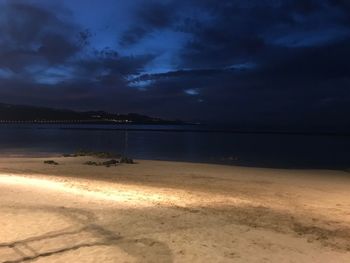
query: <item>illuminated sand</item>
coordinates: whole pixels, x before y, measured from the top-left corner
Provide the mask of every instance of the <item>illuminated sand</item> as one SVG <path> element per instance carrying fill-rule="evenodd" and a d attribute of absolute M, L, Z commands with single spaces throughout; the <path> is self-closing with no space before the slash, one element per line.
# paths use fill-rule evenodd
<path fill-rule="evenodd" d="M 0 262 L 189 262 L 350 262 L 350 174 L 342 171 L 293 171 L 234 167 L 215 165 L 143 161 L 136 165 L 124 165 L 109 168 L 85 166 L 81 164 L 91 158 L 55 158 L 61 165 L 57 166 L 43 165 L 43 159 L 15 158 L 10 159 L 2 158 L 0 162 Z"/>

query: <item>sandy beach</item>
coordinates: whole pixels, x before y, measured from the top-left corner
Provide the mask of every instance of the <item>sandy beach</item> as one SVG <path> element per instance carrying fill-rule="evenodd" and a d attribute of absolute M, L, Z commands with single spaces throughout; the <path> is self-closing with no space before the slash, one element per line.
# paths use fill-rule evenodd
<path fill-rule="evenodd" d="M 205 164 L 138 160 L 136 164 L 123 164 L 108 168 L 84 165 L 83 163 L 94 159 L 89 157 L 65 158 L 2 158 L 0 164 L 0 262 L 174 262 L 345 262 L 350 262 L 350 173 L 345 171 L 315 170 L 288 170 L 252 168 Z M 42 162 L 49 159 L 57 161 L 60 165 L 49 165 Z"/>

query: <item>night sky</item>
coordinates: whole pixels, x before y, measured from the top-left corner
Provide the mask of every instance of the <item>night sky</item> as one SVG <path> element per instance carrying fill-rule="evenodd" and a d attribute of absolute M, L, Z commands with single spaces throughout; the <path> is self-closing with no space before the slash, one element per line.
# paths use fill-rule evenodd
<path fill-rule="evenodd" d="M 161 0 L 157 1 L 145 0 L 90 0 L 30 1 L 0 0 L 0 101 L 6 103 L 35 105 L 82 110 L 103 110 L 122 113 L 134 112 L 166 118 L 226 123 L 245 126 L 335 127 L 339 129 L 350 127 L 350 0 Z"/>

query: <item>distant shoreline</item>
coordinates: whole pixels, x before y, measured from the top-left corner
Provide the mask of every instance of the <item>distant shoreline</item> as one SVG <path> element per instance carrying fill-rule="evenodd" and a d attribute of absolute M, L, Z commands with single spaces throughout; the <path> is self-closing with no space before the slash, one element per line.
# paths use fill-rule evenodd
<path fill-rule="evenodd" d="M 309 131 L 290 131 L 268 130 L 249 130 L 229 129 L 231 128 L 223 129 L 207 128 L 205 125 L 204 128 L 192 128 L 194 129 L 182 128 L 177 129 L 175 128 L 134 128 L 133 126 L 141 125 L 158 126 L 169 126 L 190 127 L 188 126 L 197 127 L 201 127 L 201 124 L 187 123 L 132 123 L 118 122 L 74 121 L 69 122 L 51 121 L 46 122 L 24 121 L 16 121 L 6 122 L 0 121 L 0 127 L 3 125 L 37 125 L 39 128 L 37 129 L 50 129 L 73 130 L 79 130 L 94 131 L 99 130 L 104 131 L 126 131 L 124 130 L 139 132 L 178 132 L 201 133 L 221 133 L 244 134 L 267 134 L 290 135 L 321 136 L 342 136 L 346 137 L 350 136 L 350 132 L 320 131 L 321 132 Z M 114 126 L 123 125 L 123 127 L 114 127 L 110 128 L 98 127 L 39 127 L 41 125 L 70 125 L 74 126 L 79 125 L 103 125 Z"/>
<path fill-rule="evenodd" d="M 27 121 L 18 121 L 0 120 L 0 124 L 34 124 L 32 125 L 39 124 L 37 125 L 46 124 L 75 124 L 77 125 L 82 124 L 103 125 L 120 125 L 118 124 L 127 125 L 180 125 L 198 125 L 194 123 L 179 122 L 175 121 L 148 122 L 142 122 L 126 121 L 122 120 L 120 121 L 116 121 L 100 120 L 102 121 L 96 120 L 49 120 L 37 121 L 33 120 Z"/>

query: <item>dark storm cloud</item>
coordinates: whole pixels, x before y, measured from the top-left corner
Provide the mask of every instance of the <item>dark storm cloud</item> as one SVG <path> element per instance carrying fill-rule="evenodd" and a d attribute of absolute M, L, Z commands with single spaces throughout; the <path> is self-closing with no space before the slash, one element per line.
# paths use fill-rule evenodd
<path fill-rule="evenodd" d="M 311 14 L 324 11 L 324 7 L 319 3 L 322 1 L 232 1 L 224 1 L 218 3 L 215 1 L 199 1 L 212 17 L 212 20 L 208 23 L 198 27 L 192 34 L 192 38 L 183 49 L 184 64 L 191 64 L 196 67 L 202 65 L 212 64 L 214 66 L 224 66 L 230 63 L 235 63 L 246 60 L 257 60 L 264 53 L 272 48 L 269 42 L 276 40 L 279 34 L 283 36 L 287 36 L 304 30 L 308 27 L 303 20 Z"/>
<path fill-rule="evenodd" d="M 100 32 L 93 32 L 73 16 L 80 10 L 78 5 L 69 12 L 65 9 L 54 9 L 44 2 L 8 1 L 3 4 L 0 22 L 0 96 L 8 102 L 26 102 L 41 105 L 51 105 L 81 109 L 104 109 L 112 111 L 133 111 L 173 118 L 227 122 L 243 125 L 287 125 L 302 126 L 326 124 L 350 127 L 346 117 L 350 112 L 350 35 L 349 0 L 228 0 L 148 1 L 136 0 L 130 6 L 124 25 L 118 25 L 118 31 L 109 31 L 111 41 L 104 42 L 107 37 Z M 120 9 L 125 3 L 114 3 L 109 9 Z M 114 28 L 113 22 L 108 28 Z"/>
<path fill-rule="evenodd" d="M 329 0 L 329 2 L 330 4 L 339 8 L 343 10 L 344 11 L 349 11 L 350 9 L 350 2 L 346 0 Z"/>
<path fill-rule="evenodd" d="M 337 8 L 340 12 L 341 15 L 339 16 L 338 20 L 346 26 L 349 26 L 350 24 L 350 15 L 349 17 L 350 9 L 350 2 L 346 0 L 329 0 L 330 5 L 333 7 Z"/>
<path fill-rule="evenodd" d="M 155 57 L 149 54 L 133 55 L 121 55 L 111 48 L 95 49 L 88 47 L 91 32 L 78 25 L 68 16 L 60 10 L 53 10 L 42 5 L 18 1 L 9 1 L 2 4 L 0 26 L 0 86 L 1 98 L 9 102 L 18 103 L 25 103 L 61 107 L 67 107 L 84 109 L 95 108 L 103 108 L 111 110 L 118 101 L 122 109 L 127 102 L 123 103 L 125 97 L 131 97 L 139 91 L 129 89 L 125 77 L 130 74 L 138 74 L 148 62 Z M 66 16 L 64 20 L 60 18 Z"/>
<path fill-rule="evenodd" d="M 78 47 L 72 42 L 70 42 L 68 33 L 73 29 L 73 25 L 69 25 L 62 21 L 54 14 L 49 11 L 39 7 L 27 4 L 23 2 L 11 1 L 1 6 L 1 15 L 0 30 L 1 34 L 0 41 L 0 65 L 16 72 L 19 72 L 28 66 L 40 64 L 44 62 L 51 63 L 57 63 L 69 57 L 78 51 Z"/>
<path fill-rule="evenodd" d="M 349 36 L 350 30 L 343 25 L 344 18 L 343 13 L 338 11 L 348 8 L 343 2 L 337 3 L 325 1 L 198 1 L 195 7 L 204 8 L 210 17 L 210 22 L 199 23 L 191 32 L 191 38 L 183 48 L 181 54 L 181 67 L 202 69 L 209 68 L 219 69 L 251 62 L 256 65 L 241 74 L 225 71 L 215 77 L 210 74 L 204 76 L 178 71 L 154 76 L 153 80 L 158 79 L 164 87 L 174 86 L 181 90 L 188 88 L 195 88 L 199 90 L 197 95 L 192 96 L 192 104 L 185 109 L 197 110 L 195 115 L 206 116 L 213 120 L 219 118 L 227 120 L 273 123 L 282 123 L 286 120 L 306 125 L 325 122 L 347 125 L 346 115 L 350 113 L 350 107 L 345 104 L 350 101 L 349 88 L 350 66 L 348 58 L 350 54 Z M 153 79 L 147 75 L 142 78 Z"/>
<path fill-rule="evenodd" d="M 297 79 L 303 81 L 303 80 L 324 81 L 335 79 L 339 79 L 348 78 L 350 75 L 350 62 L 348 58 L 350 57 L 350 37 L 338 40 L 321 46 L 290 49 L 284 49 L 284 56 L 279 56 L 272 59 L 267 63 L 261 73 L 271 76 L 277 75 L 276 78 L 282 78 L 290 80 Z"/>
<path fill-rule="evenodd" d="M 156 30 L 167 28 L 167 27 L 171 27 L 173 23 L 176 16 L 177 7 L 176 2 L 148 1 L 141 4 L 137 7 L 134 16 L 133 14 L 134 24 L 126 31 L 125 31 L 121 37 L 120 42 L 123 46 L 130 45 L 134 44 L 138 42 L 143 38 Z"/>

